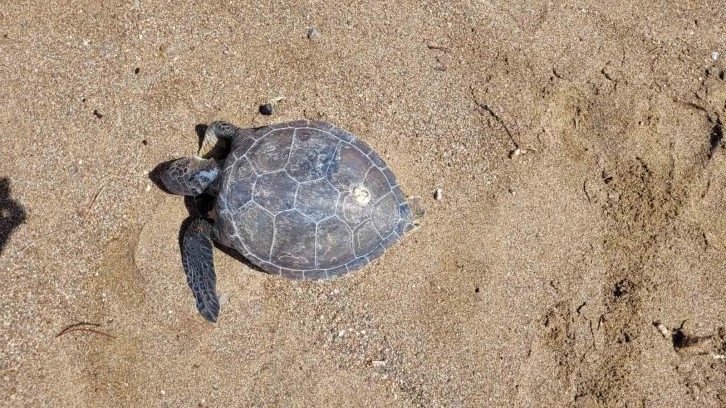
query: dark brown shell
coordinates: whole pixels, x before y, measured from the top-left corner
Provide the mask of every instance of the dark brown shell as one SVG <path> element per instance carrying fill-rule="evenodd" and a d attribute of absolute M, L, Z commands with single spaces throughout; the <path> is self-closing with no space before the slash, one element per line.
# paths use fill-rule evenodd
<path fill-rule="evenodd" d="M 225 162 L 216 206 L 218 217 L 215 227 L 217 238 L 223 243 L 233 247 L 252 262 L 267 272 L 297 280 L 334 278 L 361 268 L 382 254 L 413 227 L 413 215 L 394 175 L 377 153 L 365 143 L 350 133 L 325 122 L 311 121 L 297 121 L 268 126 L 257 130 L 245 138 L 237 138 Z"/>

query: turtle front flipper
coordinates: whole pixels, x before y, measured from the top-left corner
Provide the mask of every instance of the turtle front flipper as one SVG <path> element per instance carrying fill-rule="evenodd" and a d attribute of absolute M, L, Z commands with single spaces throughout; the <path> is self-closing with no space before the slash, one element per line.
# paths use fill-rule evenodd
<path fill-rule="evenodd" d="M 182 260 L 188 283 L 195 297 L 197 309 L 203 317 L 211 322 L 216 322 L 220 308 L 216 292 L 216 276 L 214 271 L 212 234 L 213 228 L 211 224 L 203 219 L 196 219 L 189 226 L 185 232 L 183 239 Z"/>
<path fill-rule="evenodd" d="M 205 135 L 199 150 L 198 155 L 199 157 L 203 157 L 212 151 L 217 146 L 219 139 L 228 140 L 232 139 L 238 131 L 237 127 L 230 123 L 225 121 L 214 121 L 209 124 L 205 132 Z"/>

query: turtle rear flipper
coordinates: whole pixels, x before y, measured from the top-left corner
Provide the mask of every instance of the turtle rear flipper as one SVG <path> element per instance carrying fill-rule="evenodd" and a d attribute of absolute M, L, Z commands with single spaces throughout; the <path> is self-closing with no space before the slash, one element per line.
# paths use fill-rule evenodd
<path fill-rule="evenodd" d="M 416 231 L 420 228 L 421 222 L 425 214 L 425 209 L 423 205 L 423 201 L 422 197 L 418 196 L 408 197 L 408 201 L 412 214 L 413 218 L 412 225 L 413 223 L 413 228 L 410 232 Z"/>
<path fill-rule="evenodd" d="M 198 311 L 209 321 L 216 322 L 220 307 L 216 292 L 216 278 L 213 260 L 212 225 L 204 219 L 196 219 L 189 226 L 185 232 L 182 245 L 182 260 L 188 283 L 195 297 Z"/>

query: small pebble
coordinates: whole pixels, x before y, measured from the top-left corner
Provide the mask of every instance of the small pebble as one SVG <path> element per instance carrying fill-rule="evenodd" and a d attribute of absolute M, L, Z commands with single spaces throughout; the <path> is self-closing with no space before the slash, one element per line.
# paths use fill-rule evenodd
<path fill-rule="evenodd" d="M 319 37 L 321 35 L 320 34 L 319 30 L 315 27 L 309 27 L 307 33 L 307 38 L 311 40 L 313 40 Z"/>
<path fill-rule="evenodd" d="M 658 329 L 664 338 L 668 339 L 671 337 L 672 333 L 668 328 L 661 323 L 657 321 L 653 322 L 654 326 Z"/>
<path fill-rule="evenodd" d="M 165 390 L 161 390 L 161 394 L 162 396 L 166 395 L 166 391 Z"/>
<path fill-rule="evenodd" d="M 344 337 L 346 335 L 347 331 L 345 329 L 338 331 L 338 337 Z"/>
<path fill-rule="evenodd" d="M 268 116 L 273 115 L 274 111 L 272 104 L 268 103 L 259 106 L 259 113 L 263 115 Z"/>
<path fill-rule="evenodd" d="M 384 360 L 373 360 L 372 363 L 373 366 L 376 367 L 381 367 L 386 365 L 386 361 Z"/>
<path fill-rule="evenodd" d="M 713 61 L 719 60 L 718 59 L 720 55 L 718 52 L 714 51 L 711 53 L 711 57 Z"/>
<path fill-rule="evenodd" d="M 441 188 L 437 188 L 439 189 L 436 189 L 435 194 L 434 196 L 435 200 L 441 201 L 443 197 L 443 191 Z"/>
<path fill-rule="evenodd" d="M 149 184 L 147 184 L 145 188 L 145 191 L 148 192 L 151 190 L 151 185 Z"/>

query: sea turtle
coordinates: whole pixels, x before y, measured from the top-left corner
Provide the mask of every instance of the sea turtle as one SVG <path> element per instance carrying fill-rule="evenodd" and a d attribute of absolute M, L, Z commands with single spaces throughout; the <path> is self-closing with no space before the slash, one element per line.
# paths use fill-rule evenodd
<path fill-rule="evenodd" d="M 187 157 L 172 161 L 160 176 L 164 186 L 172 193 L 190 196 L 206 193 L 216 197 L 210 218 L 193 219 L 182 239 L 182 259 L 188 283 L 194 294 L 198 311 L 209 321 L 215 322 L 219 312 L 212 250 L 214 241 L 233 249 L 264 271 L 294 280 L 332 279 L 359 269 L 380 256 L 406 233 L 418 226 L 417 218 L 423 214 L 417 200 L 407 201 L 391 169 L 372 148 L 351 133 L 326 122 L 303 120 L 244 130 L 224 121 L 212 122 L 207 128 L 200 153 L 209 152 L 220 141 L 230 149 L 224 158 Z"/>

